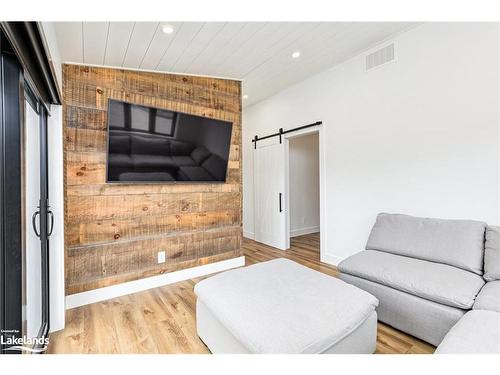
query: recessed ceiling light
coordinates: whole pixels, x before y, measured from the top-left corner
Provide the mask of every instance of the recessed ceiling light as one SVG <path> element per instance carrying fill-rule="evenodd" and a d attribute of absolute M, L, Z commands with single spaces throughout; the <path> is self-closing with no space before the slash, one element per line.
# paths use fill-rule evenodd
<path fill-rule="evenodd" d="M 174 32 L 174 28 L 170 25 L 166 25 L 162 27 L 162 29 L 163 33 L 168 34 L 170 34 Z"/>
<path fill-rule="evenodd" d="M 300 51 L 296 51 L 292 53 L 292 58 L 296 58 L 300 57 L 301 54 Z"/>
<path fill-rule="evenodd" d="M 245 94 L 245 96 L 244 94 L 242 98 L 244 99 L 248 99 L 248 95 Z"/>

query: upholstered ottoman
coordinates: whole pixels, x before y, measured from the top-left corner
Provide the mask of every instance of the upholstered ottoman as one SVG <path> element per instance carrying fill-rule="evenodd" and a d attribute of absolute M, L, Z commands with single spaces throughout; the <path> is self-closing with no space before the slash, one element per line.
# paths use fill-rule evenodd
<path fill-rule="evenodd" d="M 198 335 L 213 353 L 374 353 L 376 346 L 377 318 L 375 310 L 379 301 L 370 294 L 338 279 L 313 270 L 286 259 L 274 260 L 224 272 L 199 282 L 194 289 L 197 296 L 196 308 L 197 328 Z"/>

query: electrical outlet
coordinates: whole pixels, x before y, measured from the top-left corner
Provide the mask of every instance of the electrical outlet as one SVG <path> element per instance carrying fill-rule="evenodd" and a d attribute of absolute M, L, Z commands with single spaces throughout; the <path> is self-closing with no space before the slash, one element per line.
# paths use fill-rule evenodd
<path fill-rule="evenodd" d="M 165 263 L 166 259 L 166 256 L 165 251 L 159 251 L 157 255 L 158 259 L 158 264 L 163 263 Z"/>

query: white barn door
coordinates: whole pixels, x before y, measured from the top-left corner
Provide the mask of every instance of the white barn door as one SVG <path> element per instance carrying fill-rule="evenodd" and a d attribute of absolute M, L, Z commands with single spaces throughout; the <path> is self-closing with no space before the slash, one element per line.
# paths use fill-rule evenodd
<path fill-rule="evenodd" d="M 254 196 L 255 240 L 274 247 L 284 250 L 288 249 L 289 245 L 289 237 L 287 231 L 286 199 L 285 195 L 286 191 L 286 158 L 285 139 L 282 144 L 275 138 L 271 145 L 266 141 L 257 142 L 257 147 L 254 151 Z"/>

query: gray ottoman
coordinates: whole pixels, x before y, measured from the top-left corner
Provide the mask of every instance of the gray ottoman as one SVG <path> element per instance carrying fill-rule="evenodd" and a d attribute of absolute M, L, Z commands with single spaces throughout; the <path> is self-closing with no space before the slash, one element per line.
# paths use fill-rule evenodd
<path fill-rule="evenodd" d="M 313 270 L 286 259 L 278 259 L 233 270 L 227 271 L 199 282 L 194 289 L 197 299 L 196 307 L 197 331 L 199 336 L 213 353 L 373 353 L 376 347 L 377 317 L 375 310 L 379 301 L 369 293 L 335 278 Z"/>

